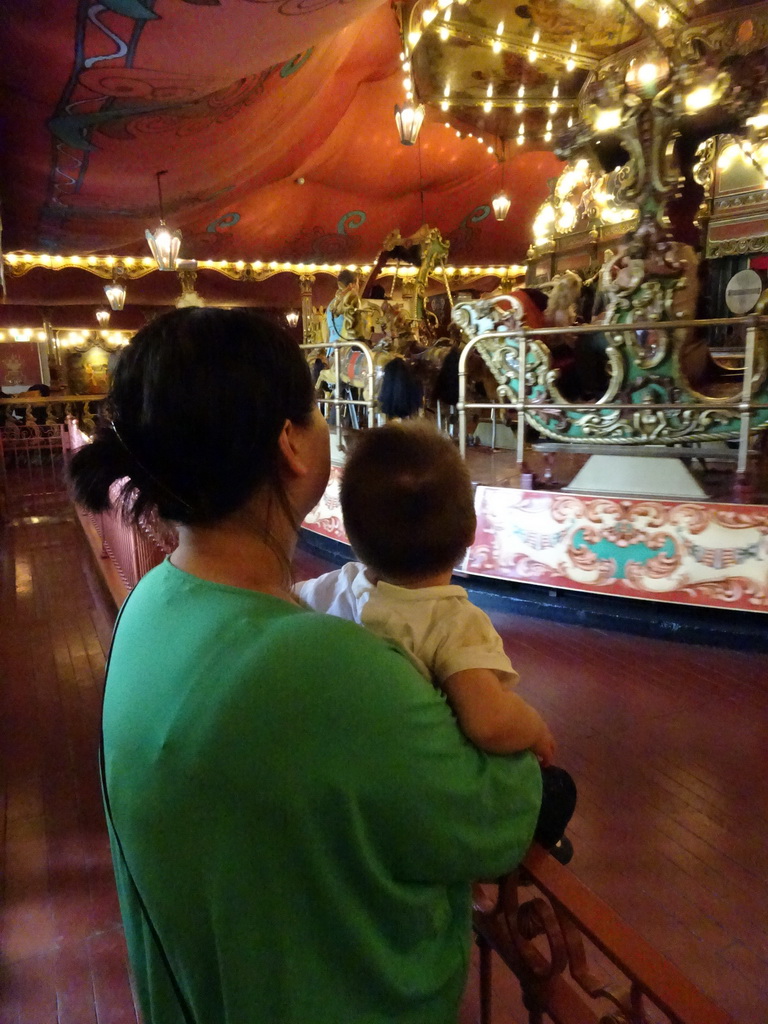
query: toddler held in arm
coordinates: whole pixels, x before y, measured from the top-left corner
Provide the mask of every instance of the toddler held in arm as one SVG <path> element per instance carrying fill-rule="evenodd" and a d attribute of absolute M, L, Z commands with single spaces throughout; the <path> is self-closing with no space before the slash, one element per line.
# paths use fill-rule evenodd
<path fill-rule="evenodd" d="M 443 691 L 464 734 L 479 748 L 492 754 L 510 754 L 530 749 L 541 762 L 543 779 L 543 803 L 535 838 L 566 863 L 573 851 L 563 832 L 576 804 L 575 785 L 566 771 L 553 766 L 554 739 L 542 716 L 512 689 L 519 679 L 488 616 L 470 602 L 465 589 L 451 583 L 453 569 L 474 539 L 476 524 L 472 486 L 468 471 L 452 441 L 425 423 L 394 423 L 362 432 L 347 458 L 341 485 L 341 503 L 346 533 L 359 562 L 349 562 L 340 569 L 295 585 L 295 593 L 310 608 L 357 622 L 383 638 L 398 642 L 426 679 Z"/>

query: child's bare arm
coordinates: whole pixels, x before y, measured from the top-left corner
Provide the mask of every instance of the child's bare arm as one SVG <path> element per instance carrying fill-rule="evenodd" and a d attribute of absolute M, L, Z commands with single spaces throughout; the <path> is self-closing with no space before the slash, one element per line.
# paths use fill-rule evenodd
<path fill-rule="evenodd" d="M 442 687 L 456 715 L 463 733 L 478 747 L 490 753 L 502 754 L 531 749 L 545 766 L 551 763 L 554 753 L 554 742 L 548 727 L 539 713 L 521 698 L 503 687 L 495 672 L 489 669 L 466 669 L 452 674 L 443 681 Z"/>

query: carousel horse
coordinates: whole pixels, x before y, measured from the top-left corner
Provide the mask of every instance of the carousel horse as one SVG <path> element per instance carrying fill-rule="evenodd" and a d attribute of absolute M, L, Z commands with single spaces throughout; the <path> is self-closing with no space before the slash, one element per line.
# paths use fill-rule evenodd
<path fill-rule="evenodd" d="M 445 259 L 449 247 L 437 230 L 425 224 L 411 236 L 403 237 L 398 228 L 389 233 L 364 285 L 358 290 L 356 274 L 345 270 L 339 274 L 337 292 L 329 305 L 322 322 L 323 340 L 327 347 L 326 364 L 316 372 L 317 388 L 336 386 L 336 365 L 334 343 L 362 341 L 372 350 L 374 366 L 374 390 L 383 414 L 389 417 L 413 415 L 422 408 L 422 390 L 417 367 L 411 366 L 411 358 L 426 348 L 432 341 L 432 328 L 424 308 L 424 299 L 429 278 L 438 262 Z M 339 370 L 341 382 L 351 398 L 370 383 L 365 356 L 359 348 L 339 349 Z M 398 277 L 397 268 L 402 262 L 416 266 L 419 270 L 402 281 L 402 304 L 391 300 Z M 385 265 L 396 261 L 389 297 L 377 278 Z"/>
<path fill-rule="evenodd" d="M 564 273 L 538 287 L 522 287 L 498 298 L 500 309 L 506 309 L 510 322 L 519 327 L 535 328 L 567 327 L 581 322 L 584 296 L 584 283 L 579 275 L 567 269 Z M 572 401 L 597 397 L 604 391 L 608 378 L 603 344 L 592 342 L 589 336 L 570 336 L 565 332 L 559 337 L 545 335 L 538 339 L 539 344 L 546 346 L 550 354 L 551 368 L 556 374 L 560 391 Z M 489 369 L 484 375 L 489 401 L 495 397 L 495 388 L 490 387 L 494 377 Z M 587 297 L 590 307 L 593 296 L 591 290 Z"/>
<path fill-rule="evenodd" d="M 403 418 L 421 409 L 421 391 L 404 359 L 422 347 L 411 331 L 400 305 L 388 301 L 362 300 L 353 317 L 346 320 L 340 333 L 340 340 L 361 341 L 370 347 L 373 361 L 373 391 L 385 416 Z M 343 390 L 348 397 L 356 399 L 369 385 L 369 372 L 363 351 L 356 346 L 339 351 L 339 371 Z M 314 375 L 316 388 L 336 388 L 335 364 L 331 362 Z M 353 415 L 353 427 L 357 423 Z M 396 362 L 398 366 L 387 367 Z"/>

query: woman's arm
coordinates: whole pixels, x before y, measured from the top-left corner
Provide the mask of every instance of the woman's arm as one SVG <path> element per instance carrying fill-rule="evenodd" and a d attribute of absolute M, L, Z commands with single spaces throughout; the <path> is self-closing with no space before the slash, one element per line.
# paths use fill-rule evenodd
<path fill-rule="evenodd" d="M 314 808 L 324 807 L 327 791 L 334 793 L 333 810 L 354 822 L 366 849 L 387 862 L 394 875 L 404 881 L 444 884 L 503 874 L 518 864 L 530 844 L 541 803 L 541 773 L 535 758 L 527 751 L 505 757 L 490 756 L 465 740 L 443 695 L 423 679 L 400 652 L 352 623 L 308 614 L 294 618 L 277 666 L 262 665 L 274 693 L 289 705 L 292 737 L 285 756 L 293 764 L 300 751 L 306 759 L 311 748 L 315 749 L 291 784 L 292 792 L 298 787 Z M 299 660 L 312 659 L 311 687 L 301 686 L 297 692 Z"/>
<path fill-rule="evenodd" d="M 531 749 L 544 766 L 551 764 L 554 754 L 554 741 L 548 727 L 539 713 L 516 694 L 503 687 L 496 673 L 489 669 L 478 668 L 455 672 L 442 682 L 442 687 L 455 713 L 463 732 L 475 745 L 489 753 L 506 754 Z"/>

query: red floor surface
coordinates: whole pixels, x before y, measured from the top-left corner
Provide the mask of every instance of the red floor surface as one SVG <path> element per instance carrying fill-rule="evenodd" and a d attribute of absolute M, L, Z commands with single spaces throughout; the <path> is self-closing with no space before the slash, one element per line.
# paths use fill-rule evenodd
<path fill-rule="evenodd" d="M 580 799 L 571 834 L 577 848 L 571 869 L 741 1024 L 765 1024 L 768 1019 L 768 776 L 764 770 L 767 728 L 768 656 L 684 645 L 493 613 L 522 681 L 521 692 L 546 715 L 559 743 L 558 760 L 578 778 Z M 4 903 L 2 908 L 1 1024 L 136 1024 L 98 788 L 96 759 L 103 662 L 114 614 L 96 578 L 76 523 L 44 522 L 5 528 L 0 566 L 0 736 L 2 764 Z M 513 979 L 497 968 L 495 1024 L 524 1021 Z M 461 1023 L 477 1020 L 476 985 L 470 982 Z M 326 568 L 317 558 L 301 555 L 298 575 L 310 575 Z"/>

